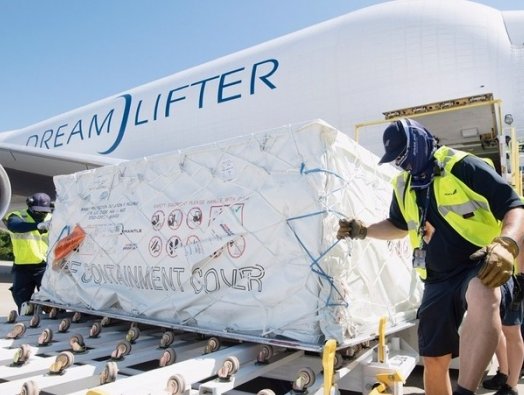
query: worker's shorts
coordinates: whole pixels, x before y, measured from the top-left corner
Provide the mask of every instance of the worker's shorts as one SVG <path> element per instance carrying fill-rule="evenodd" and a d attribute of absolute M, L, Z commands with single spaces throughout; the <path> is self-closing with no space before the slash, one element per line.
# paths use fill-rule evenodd
<path fill-rule="evenodd" d="M 458 330 L 461 324 L 467 308 L 466 297 L 465 297 L 469 281 L 476 276 L 480 265 L 472 265 L 470 269 L 448 280 L 435 283 L 426 283 L 424 289 L 422 301 L 417 314 L 419 319 L 418 335 L 419 355 L 423 356 L 434 357 L 450 354 L 454 357 L 459 356 L 459 334 Z"/>
<path fill-rule="evenodd" d="M 501 286 L 501 299 L 500 314 L 502 322 L 502 325 L 507 326 L 522 325 L 524 311 L 522 302 L 515 306 L 512 307 L 514 286 L 515 282 L 512 276 L 506 283 Z"/>

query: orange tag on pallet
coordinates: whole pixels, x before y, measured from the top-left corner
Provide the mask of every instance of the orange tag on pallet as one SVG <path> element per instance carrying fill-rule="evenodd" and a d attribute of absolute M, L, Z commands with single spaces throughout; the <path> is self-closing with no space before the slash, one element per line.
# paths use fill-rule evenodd
<path fill-rule="evenodd" d="M 55 269 L 59 267 L 59 262 L 76 249 L 77 249 L 85 238 L 86 234 L 82 227 L 77 224 L 73 229 L 71 233 L 57 242 L 54 249 L 54 255 L 53 268 Z"/>

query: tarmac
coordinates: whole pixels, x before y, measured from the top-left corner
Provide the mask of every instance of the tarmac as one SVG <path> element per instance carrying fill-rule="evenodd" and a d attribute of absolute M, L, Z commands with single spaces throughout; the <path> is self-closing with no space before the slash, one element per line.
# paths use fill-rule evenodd
<path fill-rule="evenodd" d="M 12 280 L 11 273 L 12 262 L 0 261 L 0 322 L 3 322 L 11 310 L 16 310 L 16 305 L 13 300 L 9 289 Z M 404 395 L 417 394 L 424 394 L 423 383 L 423 367 L 418 365 L 409 376 L 403 388 Z M 497 368 L 496 360 L 495 357 L 486 373 L 488 375 L 495 375 Z M 521 377 L 518 387 L 519 394 L 524 395 L 524 379 Z M 487 390 L 482 387 L 478 389 L 477 394 L 494 394 L 496 391 Z M 452 385 L 455 385 L 458 372 L 456 369 L 452 369 L 451 372 Z"/>
<path fill-rule="evenodd" d="M 13 300 L 9 288 L 11 285 L 12 280 L 11 271 L 12 262 L 0 261 L 0 317 L 3 317 L 7 316 L 11 310 L 16 310 L 16 305 Z M 0 318 L 0 322 L 2 319 Z"/>

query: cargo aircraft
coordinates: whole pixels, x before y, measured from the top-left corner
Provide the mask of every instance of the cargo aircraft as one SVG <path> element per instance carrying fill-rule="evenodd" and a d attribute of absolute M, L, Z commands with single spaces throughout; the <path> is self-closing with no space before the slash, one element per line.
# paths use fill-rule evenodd
<path fill-rule="evenodd" d="M 13 196 L 23 196 L 41 189 L 54 194 L 52 176 L 69 173 L 145 156 L 207 143 L 315 119 L 324 120 L 377 154 L 382 154 L 381 133 L 385 123 L 399 117 L 407 116 L 419 119 L 444 143 L 493 159 L 497 169 L 519 187 L 517 141 L 524 133 L 524 10 L 502 11 L 468 0 L 395 0 L 364 8 L 146 84 L 26 127 L 0 133 L 0 214 L 6 211 Z"/>

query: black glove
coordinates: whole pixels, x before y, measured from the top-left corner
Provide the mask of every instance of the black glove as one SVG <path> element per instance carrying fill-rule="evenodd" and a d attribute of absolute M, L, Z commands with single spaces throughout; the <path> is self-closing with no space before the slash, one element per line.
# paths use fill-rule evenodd
<path fill-rule="evenodd" d="M 353 219 L 349 221 L 345 219 L 341 219 L 339 222 L 339 228 L 337 232 L 337 239 L 343 239 L 348 237 L 352 239 L 364 239 L 367 234 L 367 227 L 359 220 Z"/>
<path fill-rule="evenodd" d="M 509 237 L 497 237 L 487 246 L 477 251 L 469 257 L 473 260 L 482 260 L 483 264 L 477 276 L 485 286 L 492 288 L 498 287 L 506 282 L 511 276 L 513 272 L 514 260 L 519 255 L 519 248 L 516 242 Z"/>
<path fill-rule="evenodd" d="M 524 273 L 517 273 L 519 274 L 513 276 L 514 280 L 514 285 L 512 298 L 511 309 L 518 311 L 520 309 L 521 303 L 524 298 Z"/>

